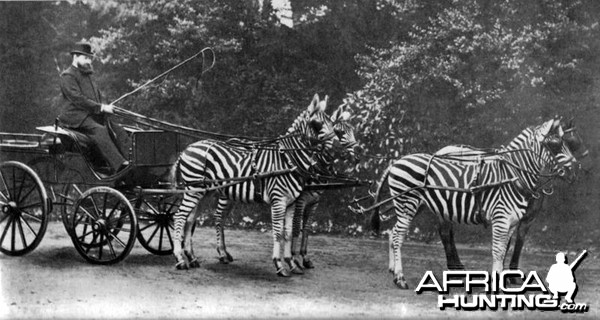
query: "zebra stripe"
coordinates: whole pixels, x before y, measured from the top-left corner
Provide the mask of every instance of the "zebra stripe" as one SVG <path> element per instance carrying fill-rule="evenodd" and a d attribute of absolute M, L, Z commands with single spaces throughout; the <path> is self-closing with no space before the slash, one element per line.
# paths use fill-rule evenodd
<path fill-rule="evenodd" d="M 493 271 L 501 271 L 508 241 L 518 222 L 523 218 L 534 191 L 539 187 L 541 177 L 547 172 L 556 172 L 560 160 L 562 165 L 571 165 L 575 160 L 567 147 L 562 144 L 560 152 L 553 154 L 546 143 L 550 137 L 561 134 L 562 130 L 556 121 L 551 120 L 535 128 L 527 128 L 509 144 L 500 156 L 489 158 L 482 157 L 474 161 L 459 161 L 439 155 L 419 154 L 408 155 L 394 162 L 388 171 L 389 175 L 387 179 L 395 210 L 397 220 L 390 237 L 390 271 L 394 271 L 394 281 L 399 287 L 404 289 L 408 287 L 404 278 L 401 260 L 401 247 L 411 222 L 421 205 L 425 204 L 437 215 L 441 223 L 453 222 L 470 224 L 491 223 L 493 236 L 492 245 Z"/>
<path fill-rule="evenodd" d="M 326 99 L 321 102 L 316 94 L 310 105 L 294 122 L 288 131 L 288 135 L 281 137 L 276 144 L 250 147 L 244 147 L 220 141 L 206 140 L 197 142 L 189 146 L 184 150 L 175 166 L 176 173 L 189 191 L 196 184 L 202 184 L 206 187 L 219 186 L 213 181 L 218 180 L 226 182 L 233 178 L 248 177 L 258 173 L 265 173 L 289 169 L 296 167 L 299 172 L 310 172 L 313 166 L 320 161 L 320 154 L 333 148 L 333 140 L 336 139 L 331 120 L 325 115 Z M 289 272 L 281 264 L 281 242 L 284 242 L 284 256 L 287 262 L 291 264 L 291 214 L 287 207 L 298 198 L 306 181 L 305 177 L 297 172 L 290 172 L 280 175 L 258 179 L 247 180 L 238 184 L 218 189 L 221 210 L 230 206 L 229 201 L 250 202 L 263 201 L 271 204 L 273 231 L 273 259 L 279 275 L 289 276 Z M 198 263 L 192 249 L 191 232 L 196 215 L 190 215 L 207 191 L 185 193 L 179 211 L 175 214 L 174 251 L 178 268 L 197 267 Z M 259 191 L 258 185 L 263 185 Z"/>
<path fill-rule="evenodd" d="M 293 231 L 292 253 L 297 264 L 305 268 L 314 268 L 314 264 L 308 256 L 308 239 L 310 232 L 310 218 L 315 214 L 324 191 L 322 190 L 304 190 L 296 202 L 295 207 Z M 357 161 L 356 148 L 358 144 L 355 138 L 355 128 L 350 124 L 351 114 L 351 110 L 348 106 L 342 105 L 332 114 L 332 120 L 334 123 L 334 129 L 340 141 L 341 151 L 346 161 L 353 162 Z M 331 162 L 324 162 L 329 166 L 324 170 L 332 173 Z M 320 182 L 312 179 L 309 184 L 315 185 Z"/>
<path fill-rule="evenodd" d="M 542 193 L 530 200 L 525 214 L 519 221 L 517 228 L 516 238 L 514 242 L 514 250 L 510 261 L 509 268 L 515 270 L 519 268 L 520 255 L 522 251 L 523 245 L 531 224 L 540 212 L 543 204 L 544 194 Z M 435 153 L 439 156 L 447 156 L 454 157 L 463 161 L 476 161 L 481 157 L 505 152 L 506 148 L 494 149 L 480 149 L 469 146 L 448 146 Z M 454 240 L 453 223 L 441 223 L 439 227 L 439 232 L 447 259 L 447 265 L 449 269 L 465 269 L 458 255 Z M 566 166 L 569 171 L 570 175 L 575 175 L 575 171 L 568 167 L 569 161 L 567 155 L 576 151 L 582 144 L 581 139 L 573 133 L 571 135 L 563 138 L 564 143 L 561 152 L 556 155 L 556 161 L 559 166 Z M 570 133 L 573 132 L 571 123 L 569 125 Z M 588 152 L 584 150 L 580 155 L 584 155 Z M 574 177 L 567 177 L 568 180 Z"/>
<path fill-rule="evenodd" d="M 296 265 L 307 268 L 312 268 L 313 264 L 307 256 L 307 244 L 309 231 L 308 226 L 310 216 L 314 214 L 323 191 L 321 190 L 303 190 L 299 197 L 296 199 L 294 216 L 293 220 L 292 243 L 292 253 Z M 356 161 L 356 155 L 355 149 L 358 144 L 355 139 L 354 131 L 354 127 L 349 124 L 351 117 L 351 111 L 347 106 L 341 105 L 332 114 L 331 119 L 334 124 L 334 130 L 340 142 L 340 146 L 339 150 L 327 150 L 320 155 L 320 159 L 315 167 L 315 171 L 319 173 L 325 173 L 329 175 L 332 170 L 331 166 L 334 159 L 340 157 L 350 161 Z M 233 261 L 233 257 L 228 251 L 226 247 L 223 220 L 231 211 L 233 206 L 227 204 L 227 199 L 219 199 L 216 213 L 214 214 L 217 238 L 217 250 L 220 262 L 226 264 Z M 306 182 L 309 185 L 313 185 L 319 182 L 311 179 Z"/>

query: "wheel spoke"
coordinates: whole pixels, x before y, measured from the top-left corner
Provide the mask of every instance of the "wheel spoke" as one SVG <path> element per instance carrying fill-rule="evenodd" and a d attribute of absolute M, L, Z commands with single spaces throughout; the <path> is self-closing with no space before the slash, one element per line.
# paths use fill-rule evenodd
<path fill-rule="evenodd" d="M 23 246 L 24 249 L 25 247 L 26 249 L 27 245 L 25 234 L 23 229 L 22 222 L 21 223 L 22 218 L 20 216 L 18 220 L 15 220 L 15 224 L 17 224 L 19 230 L 19 234 L 21 238 L 21 242 Z"/>
<path fill-rule="evenodd" d="M 24 202 L 24 198 L 25 200 L 33 191 L 37 189 L 37 185 L 34 184 L 30 190 L 24 195 L 19 197 L 17 201 L 19 203 Z"/>
<path fill-rule="evenodd" d="M 108 234 L 119 244 L 124 248 L 126 247 L 126 244 L 119 238 L 114 234 L 113 233 L 109 231 Z"/>
<path fill-rule="evenodd" d="M 163 250 L 162 249 L 163 238 L 164 232 L 164 227 L 162 226 L 160 226 L 159 244 L 159 251 Z"/>
<path fill-rule="evenodd" d="M 97 219 L 101 216 L 99 207 L 98 207 L 94 198 L 94 195 L 91 195 L 90 198 L 90 200 L 92 204 L 94 211 L 96 214 L 96 215 L 95 219 Z"/>
<path fill-rule="evenodd" d="M 11 221 L 11 251 L 15 251 L 16 233 L 16 219 L 13 218 Z"/>
<path fill-rule="evenodd" d="M 104 235 L 101 233 L 99 233 L 99 241 L 98 243 L 100 244 L 98 248 L 98 260 L 102 260 L 103 251 L 103 247 L 105 247 L 101 244 L 104 242 Z"/>
<path fill-rule="evenodd" d="M 3 232 L 1 237 L 0 238 L 0 244 L 3 243 L 6 236 L 10 227 L 11 227 L 12 222 L 13 218 L 12 216 L 6 216 L 6 218 L 2 220 L 4 220 L 8 219 L 10 221 L 8 221 L 6 226 Z"/>
<path fill-rule="evenodd" d="M 169 240 L 169 242 L 171 246 L 172 249 L 174 247 L 173 242 L 171 232 L 169 227 L 164 228 L 166 229 L 167 236 Z"/>
<path fill-rule="evenodd" d="M 19 189 L 15 197 L 15 199 L 21 199 L 21 195 L 26 177 L 26 175 L 22 175 L 21 181 L 19 185 Z M 13 175 L 14 179 L 13 180 L 13 184 L 17 183 L 16 182 L 16 176 L 15 174 L 16 172 L 13 168 Z M 16 188 L 16 185 L 15 186 Z"/>
<path fill-rule="evenodd" d="M 86 253 L 87 255 L 92 248 L 93 246 L 93 243 L 94 245 L 96 240 L 98 236 L 97 232 L 96 234 L 95 232 L 92 238 L 92 240 L 89 244 L 88 248 L 86 249 Z M 81 238 L 80 239 L 83 243 L 83 238 Z"/>
<path fill-rule="evenodd" d="M 150 243 L 156 234 L 157 232 L 160 228 L 160 226 L 157 226 L 148 238 L 148 241 L 146 242 Z"/>
<path fill-rule="evenodd" d="M 0 170 L 0 180 L 1 180 L 4 187 L 4 190 L 6 190 L 7 195 L 2 194 L 3 197 L 5 197 L 6 201 L 9 201 L 11 197 L 10 198 L 10 193 L 7 182 L 6 181 L 4 176 Z"/>
<path fill-rule="evenodd" d="M 112 236 L 110 235 L 112 234 L 108 233 L 107 238 L 107 242 L 110 252 L 111 253 L 113 257 L 117 257 L 117 255 L 114 248 L 111 240 L 110 240 L 108 236 Z"/>
<path fill-rule="evenodd" d="M 168 212 L 171 213 L 173 208 L 177 206 L 178 209 L 180 202 L 180 201 L 176 199 L 175 201 L 167 203 L 169 204 L 169 208 L 164 210 L 166 211 L 164 212 Z"/>
<path fill-rule="evenodd" d="M 120 203 L 117 203 L 112 209 L 108 215 L 106 217 L 107 220 L 111 220 L 113 216 L 113 215 L 117 209 L 120 205 Z M 106 194 L 105 197 L 105 204 L 104 210 L 106 210 Z"/>
<path fill-rule="evenodd" d="M 28 228 L 32 234 L 33 233 L 37 238 L 37 233 L 32 227 L 28 221 L 21 216 L 20 219 Z M 38 222 L 41 222 L 41 220 L 38 220 Z"/>
<path fill-rule="evenodd" d="M 107 214 L 106 216 L 107 205 L 108 197 L 108 193 L 104 193 L 103 196 L 104 194 L 103 198 L 102 211 L 101 217 L 107 218 L 108 220 L 109 216 Z M 114 212 L 114 207 L 112 212 L 111 210 L 111 213 Z"/>
<path fill-rule="evenodd" d="M 78 238 L 79 240 L 84 241 L 85 238 L 89 235 L 94 233 L 94 231 L 92 230 L 89 231 L 89 233 L 86 229 L 79 238 L 78 236 Z"/>
<path fill-rule="evenodd" d="M 80 207 L 83 212 L 87 217 L 93 221 L 96 221 L 97 219 L 97 217 L 94 217 L 86 208 Z M 78 220 L 81 221 L 81 220 L 82 219 Z"/>
<path fill-rule="evenodd" d="M 37 222 L 42 223 L 42 219 L 36 216 L 35 216 L 28 212 L 22 211 L 21 210 L 21 215 L 26 216 L 30 219 L 35 220 Z"/>
<path fill-rule="evenodd" d="M 11 216 L 9 215 L 7 215 L 3 217 L 0 219 L 0 224 L 2 224 L 5 220 L 10 218 Z"/>
<path fill-rule="evenodd" d="M 153 221 L 155 222 L 151 223 L 147 225 L 140 229 L 140 231 L 144 231 L 149 228 L 158 224 L 158 223 L 157 221 L 156 223 L 154 219 L 149 219 L 144 221 Z M 138 221 L 139 223 L 139 220 Z"/>
<path fill-rule="evenodd" d="M 2 192 L 0 192 L 0 196 L 4 199 L 2 202 L 4 204 L 8 203 L 10 201 L 8 196 L 6 195 Z M 7 192 L 9 191 L 7 190 L 6 190 Z"/>
<path fill-rule="evenodd" d="M 35 203 L 24 206 L 20 206 L 19 208 L 23 213 L 27 213 L 23 210 L 27 209 L 40 206 L 40 207 L 44 205 L 43 204 L 40 200 L 40 202 Z"/>

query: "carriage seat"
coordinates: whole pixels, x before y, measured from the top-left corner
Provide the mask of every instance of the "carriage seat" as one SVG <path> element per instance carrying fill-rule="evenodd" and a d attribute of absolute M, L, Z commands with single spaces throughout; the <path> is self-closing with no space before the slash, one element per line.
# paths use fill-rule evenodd
<path fill-rule="evenodd" d="M 86 154 L 92 152 L 94 144 L 88 136 L 80 132 L 71 129 L 58 126 L 44 126 L 35 128 L 51 136 L 53 139 L 46 139 L 46 143 L 52 148 L 60 149 L 62 151 L 76 152 Z"/>

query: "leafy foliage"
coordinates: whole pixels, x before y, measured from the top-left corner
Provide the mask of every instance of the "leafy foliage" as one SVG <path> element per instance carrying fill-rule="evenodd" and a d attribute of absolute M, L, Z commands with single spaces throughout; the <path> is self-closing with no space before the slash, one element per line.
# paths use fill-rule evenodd
<path fill-rule="evenodd" d="M 581 3 L 564 4 L 557 1 L 542 1 L 538 2 L 510 1 L 497 2 L 470 0 L 466 1 L 454 1 L 435 15 L 425 25 L 415 25 L 409 33 L 409 39 L 393 45 L 389 48 L 375 48 L 372 54 L 359 56 L 360 74 L 365 83 L 364 87 L 353 94 L 347 102 L 361 110 L 365 149 L 374 153 L 381 153 L 393 158 L 400 154 L 422 151 L 433 152 L 444 145 L 452 143 L 475 144 L 486 148 L 501 143 L 526 126 L 539 122 L 539 116 L 548 117 L 559 110 L 551 105 L 544 105 L 544 100 L 554 98 L 554 90 L 576 90 L 582 92 L 589 89 L 590 79 L 586 64 L 593 51 L 587 44 L 591 43 L 598 32 L 597 26 L 584 18 L 574 19 L 573 13 L 586 9 Z M 562 81 L 567 73 L 575 84 Z M 560 46 L 567 41 L 571 42 L 568 48 Z M 516 101 L 532 103 L 527 105 Z"/>

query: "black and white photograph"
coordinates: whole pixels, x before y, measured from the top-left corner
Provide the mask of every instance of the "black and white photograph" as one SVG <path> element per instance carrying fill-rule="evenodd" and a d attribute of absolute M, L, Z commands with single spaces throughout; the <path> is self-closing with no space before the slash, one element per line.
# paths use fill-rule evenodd
<path fill-rule="evenodd" d="M 592 0 L 69 0 L 61 1 L 0 1 L 0 319 L 600 319 L 600 34 L 600 1 Z"/>

